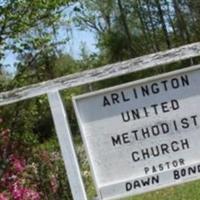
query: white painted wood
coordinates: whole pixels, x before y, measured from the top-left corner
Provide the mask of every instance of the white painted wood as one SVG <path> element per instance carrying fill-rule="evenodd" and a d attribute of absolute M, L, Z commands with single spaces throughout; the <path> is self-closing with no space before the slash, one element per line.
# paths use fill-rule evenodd
<path fill-rule="evenodd" d="M 145 192 L 198 179 L 200 179 L 200 153 L 199 148 L 200 134 L 200 108 L 199 104 L 200 100 L 200 65 L 192 67 L 126 84 L 78 96 L 73 98 L 73 102 L 84 143 L 86 147 L 98 193 L 101 199 L 107 200 L 144 193 Z M 159 181 L 142 186 L 141 182 L 152 178 L 157 176 Z M 127 110 L 130 115 L 130 120 L 123 120 L 122 113 L 126 116 Z M 132 117 L 132 112 L 136 112 L 138 108 L 139 117 Z M 134 185 L 138 181 L 141 185 L 134 187 L 128 184 Z M 144 88 L 148 88 L 149 94 L 144 93 Z M 153 156 L 152 147 L 156 153 Z M 179 172 L 179 178 L 174 174 Z M 127 184 L 132 189 L 126 189 Z M 191 167 L 196 169 L 188 171 Z M 116 99 L 112 102 L 112 96 Z M 114 144 L 112 138 L 116 138 Z M 185 173 L 180 173 L 183 169 Z M 175 166 L 174 161 L 178 163 Z"/>
<path fill-rule="evenodd" d="M 195 57 L 200 55 L 200 42 L 198 42 L 169 50 L 148 55 L 143 56 L 125 61 L 107 65 L 99 68 L 85 71 L 66 76 L 40 83 L 19 88 L 11 91 L 5 92 L 0 93 L 0 105 L 4 105 L 16 102 L 22 100 L 45 94 L 51 91 L 55 91 L 74 87 L 111 78 L 126 74 L 143 70 L 155 67 L 160 65 L 172 63 L 178 61 Z"/>
<path fill-rule="evenodd" d="M 174 180 L 174 171 L 173 169 L 167 170 L 166 169 L 165 173 L 159 173 L 155 174 L 159 176 L 159 179 L 160 183 L 150 187 L 143 188 L 143 187 L 138 189 L 134 191 L 134 195 L 137 195 L 162 189 L 170 186 L 176 186 L 180 184 L 189 182 L 193 181 L 198 180 L 200 179 L 200 175 L 198 171 L 199 171 L 200 166 L 200 162 L 194 163 L 196 162 L 188 164 L 186 167 L 177 167 L 175 170 L 178 171 L 179 176 L 182 173 L 186 173 L 186 175 L 184 176 L 180 176 L 180 179 L 176 180 Z M 101 188 L 101 192 L 104 197 L 105 197 L 104 200 L 112 200 L 121 199 L 121 195 L 116 195 L 116 191 L 120 192 L 121 190 L 122 192 L 122 184 L 120 183 L 116 183 L 113 185 L 109 185 Z M 145 176 L 147 177 L 142 177 L 136 180 L 143 180 L 153 177 L 150 175 Z M 123 197 L 127 197 L 131 195 L 131 194 L 127 192 Z M 196 170 L 196 173 L 191 173 L 191 169 Z M 190 171 L 191 175 L 188 175 L 188 171 Z M 127 181 L 124 181 L 124 185 L 125 183 Z M 133 183 L 135 180 L 132 180 Z"/>
<path fill-rule="evenodd" d="M 71 132 L 66 112 L 61 98 L 59 92 L 50 92 L 49 94 L 48 92 L 48 97 L 52 114 L 56 131 L 62 155 L 67 173 L 73 197 L 74 200 L 87 200 L 87 198 L 80 171 L 79 166 L 72 139 Z"/>

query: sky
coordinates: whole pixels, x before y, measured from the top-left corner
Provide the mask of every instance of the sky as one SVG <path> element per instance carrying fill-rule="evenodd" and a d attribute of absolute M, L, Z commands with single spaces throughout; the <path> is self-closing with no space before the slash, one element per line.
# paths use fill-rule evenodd
<path fill-rule="evenodd" d="M 85 31 L 78 29 L 72 22 L 70 32 L 71 30 L 71 37 L 69 42 L 65 45 L 64 52 L 65 53 L 70 55 L 76 59 L 79 59 L 80 57 L 81 52 L 81 48 L 84 44 L 84 46 L 89 54 L 92 53 L 98 52 L 98 49 L 96 48 L 95 41 L 95 34 L 91 31 Z M 10 52 L 6 52 L 5 60 L 3 62 L 4 65 L 7 65 L 6 70 L 7 71 L 14 74 L 15 73 L 15 69 L 14 64 L 16 61 L 17 60 L 16 55 L 15 55 Z M 63 11 L 63 17 L 70 21 L 74 17 L 74 13 L 73 10 L 75 5 L 76 7 L 76 4 L 72 4 L 74 5 L 67 7 L 67 9 Z M 59 30 L 58 37 L 65 38 L 65 36 L 66 32 L 62 30 L 62 28 Z"/>
<path fill-rule="evenodd" d="M 89 53 L 91 53 L 98 52 L 98 51 L 95 45 L 95 35 L 94 33 L 90 31 L 85 31 L 77 29 L 79 28 L 73 27 L 72 32 L 72 37 L 68 43 L 66 45 L 64 52 L 69 54 L 75 58 L 75 59 L 79 59 L 80 57 L 81 50 L 81 46 L 84 45 Z M 16 61 L 16 55 L 13 54 L 9 52 L 6 52 L 5 60 L 4 60 L 3 64 L 8 66 L 7 68 L 6 66 L 6 71 L 8 71 L 10 73 L 15 73 L 15 69 L 14 64 Z M 63 34 L 65 33 L 61 33 L 61 35 Z"/>
<path fill-rule="evenodd" d="M 95 34 L 93 32 L 89 31 L 83 31 L 79 30 L 76 28 L 75 27 L 72 34 L 72 38 L 71 40 L 67 46 L 66 51 L 75 58 L 77 59 L 80 58 L 81 48 L 82 45 L 84 44 L 86 48 L 89 53 L 97 52 L 98 51 L 95 44 L 96 43 L 95 38 Z"/>

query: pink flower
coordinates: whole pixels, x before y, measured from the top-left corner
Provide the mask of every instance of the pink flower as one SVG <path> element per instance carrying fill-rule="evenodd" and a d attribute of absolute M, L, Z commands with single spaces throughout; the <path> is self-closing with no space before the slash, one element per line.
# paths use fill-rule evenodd
<path fill-rule="evenodd" d="M 0 200 L 10 200 L 2 193 L 0 193 Z"/>
<path fill-rule="evenodd" d="M 25 160 L 24 159 L 20 159 L 14 155 L 11 155 L 10 157 L 10 161 L 11 161 L 13 166 L 17 173 L 18 173 L 22 172 L 25 168 Z"/>
<path fill-rule="evenodd" d="M 39 193 L 30 189 L 24 189 L 23 198 L 23 200 L 40 200 L 40 196 Z"/>
<path fill-rule="evenodd" d="M 2 132 L 0 133 L 0 137 L 1 137 L 3 142 L 7 144 L 10 138 L 10 129 L 6 129 L 2 130 Z M 0 123 L 1 123 L 1 122 L 0 121 Z"/>
<path fill-rule="evenodd" d="M 54 194 L 55 192 L 56 194 L 58 187 L 58 183 L 57 178 L 53 175 L 52 174 L 50 181 L 51 188 Z"/>
<path fill-rule="evenodd" d="M 39 193 L 31 189 L 25 188 L 20 185 L 19 182 L 15 182 L 12 186 L 10 190 L 11 193 L 14 200 L 40 200 L 40 196 Z"/>
<path fill-rule="evenodd" d="M 10 187 L 10 191 L 12 195 L 14 200 L 21 200 L 23 196 L 23 190 L 19 183 L 20 182 L 16 182 Z"/>
<path fill-rule="evenodd" d="M 2 133 L 3 135 L 7 134 L 8 135 L 11 131 L 11 130 L 7 128 L 3 130 Z"/>

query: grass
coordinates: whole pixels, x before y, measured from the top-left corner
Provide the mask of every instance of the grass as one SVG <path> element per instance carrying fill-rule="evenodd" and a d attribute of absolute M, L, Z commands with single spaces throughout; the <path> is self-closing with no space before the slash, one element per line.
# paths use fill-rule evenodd
<path fill-rule="evenodd" d="M 145 193 L 145 194 L 127 198 L 123 200 L 200 200 L 200 181 L 198 180 L 199 181 L 195 181 L 177 186 L 175 187 L 171 187 L 164 189 L 148 193 Z"/>

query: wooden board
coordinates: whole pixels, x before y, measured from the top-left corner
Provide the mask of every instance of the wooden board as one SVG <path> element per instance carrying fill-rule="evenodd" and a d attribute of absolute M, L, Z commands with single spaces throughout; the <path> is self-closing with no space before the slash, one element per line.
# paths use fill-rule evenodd
<path fill-rule="evenodd" d="M 5 105 L 16 102 L 26 99 L 31 98 L 52 92 L 69 88 L 71 88 L 103 80 L 134 72 L 136 72 L 147 69 L 155 67 L 160 65 L 167 64 L 190 58 L 195 57 L 200 55 L 200 42 L 194 43 L 169 50 L 143 56 L 121 62 L 116 63 L 107 65 L 94 69 L 88 70 L 65 76 L 39 83 L 15 89 L 14 90 L 0 93 L 0 106 Z"/>

